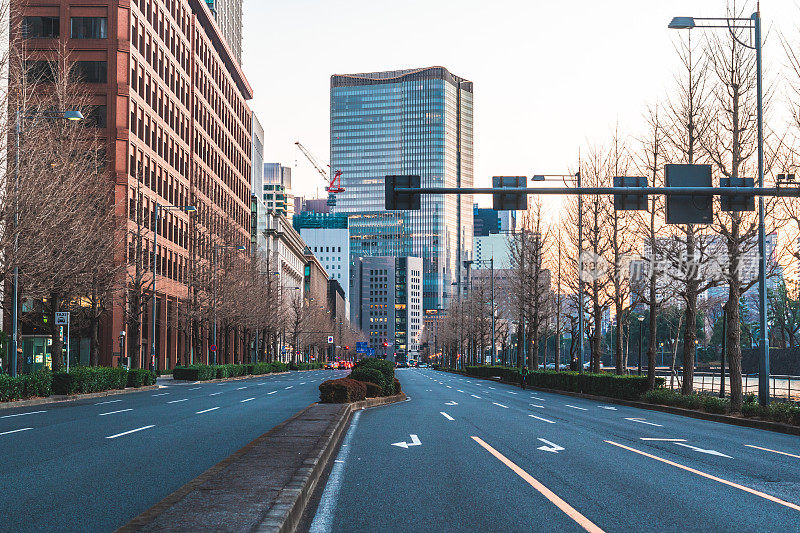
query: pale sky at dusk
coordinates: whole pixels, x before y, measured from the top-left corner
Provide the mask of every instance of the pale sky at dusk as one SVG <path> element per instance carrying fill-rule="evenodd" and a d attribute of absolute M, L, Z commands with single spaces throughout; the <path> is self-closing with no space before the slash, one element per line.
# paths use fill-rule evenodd
<path fill-rule="evenodd" d="M 477 186 L 489 186 L 492 175 L 526 175 L 564 172 L 575 166 L 578 147 L 607 142 L 618 120 L 621 133 L 637 137 L 643 129 L 642 115 L 646 105 L 665 98 L 679 64 L 672 44 L 678 32 L 666 28 L 672 16 L 724 16 L 725 0 L 492 0 L 408 0 L 401 2 L 376 0 L 244 0 L 244 70 L 256 94 L 250 104 L 266 130 L 265 160 L 293 166 L 295 194 L 311 196 L 325 185 L 293 144 L 298 139 L 322 160 L 329 160 L 329 75 L 440 65 L 474 82 L 475 108 L 475 180 Z M 800 6 L 796 0 L 763 0 L 761 7 L 767 41 L 764 48 L 765 64 L 774 77 L 786 65 L 778 31 L 791 37 L 800 25 Z M 750 16 L 756 1 L 739 2 Z"/>

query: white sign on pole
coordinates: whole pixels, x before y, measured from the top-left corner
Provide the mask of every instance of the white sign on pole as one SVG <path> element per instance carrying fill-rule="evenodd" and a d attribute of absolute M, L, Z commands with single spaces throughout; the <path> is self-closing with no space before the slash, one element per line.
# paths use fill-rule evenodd
<path fill-rule="evenodd" d="M 334 337 L 331 335 L 327 337 L 327 340 L 328 344 L 333 344 L 334 342 Z"/>
<path fill-rule="evenodd" d="M 70 312 L 56 312 L 56 325 L 61 326 L 66 326 L 67 330 L 66 341 L 66 369 L 69 373 L 70 355 L 70 337 L 69 333 L 70 317 Z"/>

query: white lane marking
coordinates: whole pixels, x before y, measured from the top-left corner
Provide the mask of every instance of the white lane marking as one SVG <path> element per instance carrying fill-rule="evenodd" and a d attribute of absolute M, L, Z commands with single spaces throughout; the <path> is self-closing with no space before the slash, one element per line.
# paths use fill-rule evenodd
<path fill-rule="evenodd" d="M 676 445 L 682 446 L 691 449 L 700 453 L 704 453 L 706 454 L 729 458 L 733 458 L 730 456 L 722 453 L 715 450 L 709 449 L 705 449 L 691 445 L 679 442 L 675 442 Z"/>
<path fill-rule="evenodd" d="M 517 392 L 507 391 L 509 394 L 513 394 L 514 395 L 518 394 Z"/>
<path fill-rule="evenodd" d="M 489 386 L 488 388 L 493 390 L 497 390 L 493 387 Z"/>
<path fill-rule="evenodd" d="M 188 401 L 188 398 L 184 398 L 186 399 L 175 400 L 167 402 L 167 404 L 181 403 L 182 402 Z"/>
<path fill-rule="evenodd" d="M 418 436 L 414 434 L 410 434 L 411 442 L 407 442 L 403 441 L 391 444 L 391 445 L 401 447 L 407 450 L 411 446 L 420 446 L 421 442 L 418 437 Z"/>
<path fill-rule="evenodd" d="M 240 403 L 243 403 L 251 401 L 255 399 L 255 397 L 250 398 L 246 399 L 240 401 Z"/>
<path fill-rule="evenodd" d="M 0 416 L 0 419 L 16 417 L 25 416 L 35 414 L 45 413 L 47 411 L 41 410 L 43 411 L 38 411 L 22 413 L 14 414 L 10 415 Z"/>
<path fill-rule="evenodd" d="M 332 522 L 334 514 L 334 510 L 338 504 L 338 499 L 342 484 L 344 465 L 349 455 L 349 445 L 355 432 L 360 416 L 363 411 L 359 410 L 354 414 L 340 451 L 336 460 L 332 468 L 319 503 L 316 514 L 309 529 L 310 533 L 329 533 L 332 529 Z"/>
<path fill-rule="evenodd" d="M 459 389 L 457 389 L 456 388 L 457 392 L 464 393 L 464 391 Z"/>
<path fill-rule="evenodd" d="M 536 396 L 532 395 L 531 394 L 531 398 L 539 401 L 545 401 L 545 400 Z"/>
<path fill-rule="evenodd" d="M 503 408 L 508 408 L 508 407 L 502 404 L 495 402 L 491 402 L 495 405 Z"/>
<path fill-rule="evenodd" d="M 284 388 L 287 389 L 287 390 L 293 388 L 293 386 L 289 386 Z"/>
<path fill-rule="evenodd" d="M 452 387 L 448 385 L 446 385 L 446 387 L 452 389 Z"/>
<path fill-rule="evenodd" d="M 643 418 L 625 418 L 625 421 L 626 420 L 638 423 L 643 424 L 659 427 L 663 427 L 663 425 L 650 422 L 648 422 Z"/>
<path fill-rule="evenodd" d="M 12 430 L 0 433 L 0 436 L 5 435 L 21 432 L 26 431 L 33 429 L 34 428 L 19 428 L 21 429 Z"/>
<path fill-rule="evenodd" d="M 191 391 L 192 390 L 198 390 L 202 387 L 195 387 L 193 388 L 187 389 Z"/>
<path fill-rule="evenodd" d="M 774 453 L 788 456 L 800 459 L 800 455 L 796 455 L 789 453 L 770 449 L 752 445 L 745 444 L 746 447 L 748 447 L 765 451 L 768 451 Z"/>
<path fill-rule="evenodd" d="M 196 412 L 196 414 L 201 414 L 216 410 L 220 408 L 221 407 L 216 407 L 212 408 Z"/>
<path fill-rule="evenodd" d="M 553 424 L 556 422 L 541 417 L 530 414 L 528 416 L 538 420 Z"/>
<path fill-rule="evenodd" d="M 530 406 L 538 408 L 544 408 L 544 406 L 535 404 L 529 404 Z"/>
<path fill-rule="evenodd" d="M 221 392 L 216 392 L 218 393 L 213 393 L 208 396 L 215 396 L 223 393 Z"/>
<path fill-rule="evenodd" d="M 247 388 L 245 385 L 244 387 L 240 387 L 235 390 L 242 390 Z"/>
<path fill-rule="evenodd" d="M 269 395 L 277 393 L 279 391 L 272 391 L 268 393 L 267 394 Z"/>
<path fill-rule="evenodd" d="M 126 412 L 134 410 L 132 408 L 128 408 L 128 409 L 119 410 L 110 412 L 102 413 L 97 416 L 104 416 L 116 414 Z"/>
<path fill-rule="evenodd" d="M 610 406 L 603 406 L 601 405 L 597 407 L 608 410 L 612 410 L 616 411 L 617 409 L 616 407 Z"/>
<path fill-rule="evenodd" d="M 131 430 L 125 432 L 110 436 L 104 437 L 107 439 L 113 439 L 133 433 L 141 431 L 155 427 L 154 425 L 150 425 L 146 426 Z"/>
<path fill-rule="evenodd" d="M 565 404 L 565 406 L 578 410 L 580 410 L 587 411 L 588 409 L 576 406 L 574 406 L 569 404 Z"/>
<path fill-rule="evenodd" d="M 640 438 L 640 440 L 647 441 L 656 441 L 675 442 L 685 442 L 686 440 L 687 439 L 666 438 Z"/>
<path fill-rule="evenodd" d="M 451 406 L 458 405 L 458 403 L 454 401 L 449 401 L 451 402 L 446 402 L 445 405 Z"/>
<path fill-rule="evenodd" d="M 439 413 L 447 419 L 447 420 L 454 421 L 454 418 L 449 415 L 449 414 L 445 412 L 441 412 Z"/>
<path fill-rule="evenodd" d="M 541 446 L 537 448 L 540 450 L 555 453 L 557 453 L 564 450 L 565 448 L 558 445 L 547 440 L 542 438 L 537 439 L 546 444 L 546 446 Z"/>
<path fill-rule="evenodd" d="M 306 383 L 307 382 L 302 382 L 298 385 L 305 385 Z"/>
<path fill-rule="evenodd" d="M 171 394 L 167 392 L 163 393 L 162 393 L 151 395 L 154 397 L 156 397 Z"/>
<path fill-rule="evenodd" d="M 106 401 L 94 404 L 96 406 L 109 404 L 113 403 L 117 403 L 122 401 L 121 399 L 117 399 L 117 400 Z"/>
<path fill-rule="evenodd" d="M 481 397 L 473 394 L 470 395 L 475 398 L 481 399 Z"/>
<path fill-rule="evenodd" d="M 264 385 L 267 383 L 265 382 L 261 382 L 259 383 L 255 384 L 257 385 Z"/>

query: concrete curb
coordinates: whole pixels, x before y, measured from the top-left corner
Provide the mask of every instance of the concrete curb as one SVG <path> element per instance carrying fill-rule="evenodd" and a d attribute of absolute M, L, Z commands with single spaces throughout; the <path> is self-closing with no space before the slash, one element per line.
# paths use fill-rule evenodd
<path fill-rule="evenodd" d="M 526 390 L 532 390 L 599 401 L 632 407 L 669 413 L 693 418 L 770 431 L 787 434 L 800 436 L 800 427 L 761 419 L 746 418 L 729 415 L 711 413 L 671 406 L 592 395 L 588 394 L 557 390 L 533 386 L 529 386 Z M 473 379 L 481 379 L 515 386 L 521 388 L 519 384 L 497 379 L 472 376 L 443 370 L 447 373 L 452 373 Z"/>
<path fill-rule="evenodd" d="M 160 385 L 153 385 L 134 388 L 116 389 L 94 393 L 90 393 L 75 395 L 56 395 L 45 398 L 5 402 L 0 403 L 0 410 L 19 407 L 35 406 L 58 403 L 62 403 L 86 399 L 99 398 L 124 394 L 153 390 L 157 390 Z"/>
<path fill-rule="evenodd" d="M 405 393 L 390 397 L 370 399 L 352 404 L 312 404 L 270 430 L 184 485 L 119 529 L 118 533 L 165 530 L 174 531 L 186 531 L 195 529 L 188 524 L 200 509 L 192 506 L 193 499 L 205 492 L 215 492 L 226 485 L 231 492 L 224 494 L 224 506 L 234 513 L 250 512 L 255 518 L 255 526 L 242 526 L 226 521 L 226 515 L 207 509 L 203 516 L 203 530 L 278 532 L 290 532 L 296 529 L 320 478 L 331 460 L 348 426 L 352 413 L 357 410 L 405 400 Z M 285 451 L 287 434 L 300 440 L 316 439 L 313 445 L 297 465 L 297 452 L 287 455 Z M 276 491 L 270 489 L 269 470 L 291 468 L 287 481 Z M 331 420 L 319 436 L 315 436 L 312 426 L 332 416 Z M 236 467 L 247 468 L 247 476 L 252 478 L 248 487 L 248 480 L 236 475 Z M 284 467 L 279 463 L 291 461 L 294 456 L 294 461 Z M 293 431 L 292 425 L 298 425 L 297 436 Z"/>

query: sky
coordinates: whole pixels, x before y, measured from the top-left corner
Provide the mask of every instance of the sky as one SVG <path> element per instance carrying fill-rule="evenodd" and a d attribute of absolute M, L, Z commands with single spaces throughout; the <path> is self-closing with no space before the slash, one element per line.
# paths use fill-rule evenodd
<path fill-rule="evenodd" d="M 300 140 L 319 160 L 329 161 L 330 75 L 442 65 L 455 74 L 474 82 L 475 113 L 474 138 L 476 186 L 490 186 L 491 176 L 564 173 L 576 167 L 578 149 L 607 144 L 615 128 L 633 140 L 643 133 L 645 106 L 667 99 L 679 62 L 673 46 L 679 33 L 666 27 L 673 16 L 724 16 L 726 0 L 377 0 L 244 0 L 244 71 L 256 95 L 250 104 L 265 129 L 265 161 L 292 166 L 295 195 L 312 197 L 323 194 L 324 182 L 293 144 Z M 765 67 L 777 80 L 786 63 L 779 35 L 795 36 L 800 25 L 799 0 L 762 0 L 761 5 L 765 36 L 764 55 Z M 755 9 L 755 1 L 738 1 L 748 15 Z M 476 201 L 489 206 L 489 196 Z M 787 92 L 780 84 L 777 93 Z"/>

